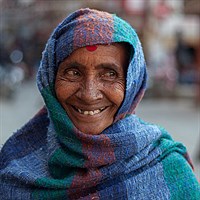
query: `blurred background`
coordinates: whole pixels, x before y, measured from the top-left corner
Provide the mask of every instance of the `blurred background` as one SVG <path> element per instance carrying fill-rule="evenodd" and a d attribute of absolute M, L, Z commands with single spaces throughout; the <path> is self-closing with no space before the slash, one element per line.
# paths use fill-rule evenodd
<path fill-rule="evenodd" d="M 144 98 L 137 109 L 137 114 L 144 120 L 158 124 L 166 128 L 171 134 L 174 139 L 184 143 L 187 148 L 195 166 L 196 174 L 200 181 L 200 20 L 200 0 L 84 0 L 0 0 L 0 91 L 0 144 L 4 144 L 7 139 L 36 113 L 38 109 L 42 107 L 43 101 L 36 87 L 35 77 L 41 58 L 42 52 L 49 37 L 54 28 L 69 14 L 76 9 L 86 7 L 94 8 L 114 13 L 126 20 L 134 27 L 142 42 L 147 64 L 149 76 L 148 89 Z"/>

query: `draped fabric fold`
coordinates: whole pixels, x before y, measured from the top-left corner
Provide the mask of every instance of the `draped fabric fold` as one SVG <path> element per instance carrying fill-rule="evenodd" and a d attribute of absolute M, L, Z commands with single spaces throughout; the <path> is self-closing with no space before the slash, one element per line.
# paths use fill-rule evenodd
<path fill-rule="evenodd" d="M 15 200 L 22 199 L 83 199 L 88 200 L 93 199 L 138 199 L 198 199 L 200 195 L 200 189 L 191 169 L 185 147 L 181 144 L 174 141 L 166 131 L 157 125 L 146 123 L 136 116 L 135 109 L 144 95 L 147 79 L 146 66 L 141 45 L 135 30 L 127 23 L 115 15 L 87 8 L 76 11 L 63 20 L 54 31 L 48 41 L 44 51 L 37 77 L 37 84 L 45 102 L 45 107 L 7 141 L 0 153 L 0 168 L 1 172 L 0 199 L 11 199 Z M 101 44 L 109 44 L 123 42 L 129 43 L 132 52 L 126 78 L 125 98 L 115 117 L 114 123 L 98 135 L 91 135 L 81 132 L 75 127 L 58 101 L 55 94 L 54 85 L 58 65 L 75 50 L 88 45 Z"/>

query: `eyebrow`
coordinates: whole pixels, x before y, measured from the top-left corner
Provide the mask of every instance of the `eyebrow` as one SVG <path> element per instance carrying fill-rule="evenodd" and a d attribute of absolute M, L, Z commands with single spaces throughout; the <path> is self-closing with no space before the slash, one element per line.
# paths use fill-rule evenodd
<path fill-rule="evenodd" d="M 69 67 L 67 66 L 74 67 L 86 67 L 82 64 L 77 62 L 78 61 L 75 61 L 71 62 L 61 63 L 63 64 L 62 67 Z"/>
<path fill-rule="evenodd" d="M 119 70 L 120 68 L 120 66 L 115 64 L 116 63 L 102 63 L 94 67 L 98 69 L 99 68 L 105 68 L 109 69 L 112 68 L 116 70 Z M 60 67 L 64 68 L 67 67 L 71 67 L 82 68 L 86 67 L 86 66 L 76 61 L 72 61 L 74 62 L 70 62 L 62 63 Z"/>

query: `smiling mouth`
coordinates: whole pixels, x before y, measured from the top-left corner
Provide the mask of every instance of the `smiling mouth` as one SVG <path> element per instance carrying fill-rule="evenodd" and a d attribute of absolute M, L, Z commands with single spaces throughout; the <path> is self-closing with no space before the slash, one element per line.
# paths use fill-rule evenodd
<path fill-rule="evenodd" d="M 75 110 L 81 114 L 85 115 L 89 115 L 92 116 L 100 113 L 106 109 L 108 107 L 104 107 L 94 110 L 83 110 L 74 106 L 72 106 Z"/>

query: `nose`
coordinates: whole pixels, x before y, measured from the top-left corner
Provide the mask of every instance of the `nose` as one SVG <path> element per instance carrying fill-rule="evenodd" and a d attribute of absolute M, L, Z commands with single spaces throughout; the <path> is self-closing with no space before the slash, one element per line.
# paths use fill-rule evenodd
<path fill-rule="evenodd" d="M 101 91 L 101 83 L 100 83 L 96 80 L 88 78 L 88 79 L 83 81 L 83 83 L 82 83 L 80 88 L 77 92 L 76 94 L 78 98 L 79 98 L 83 101 L 88 102 L 86 103 L 90 103 L 94 101 L 99 100 L 103 98 L 103 95 Z"/>

